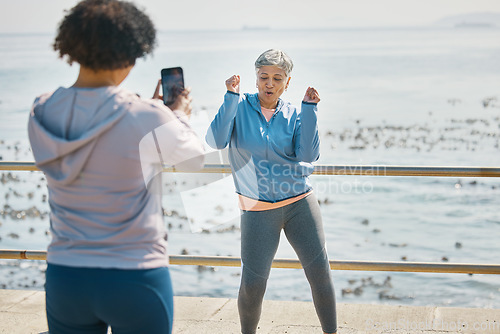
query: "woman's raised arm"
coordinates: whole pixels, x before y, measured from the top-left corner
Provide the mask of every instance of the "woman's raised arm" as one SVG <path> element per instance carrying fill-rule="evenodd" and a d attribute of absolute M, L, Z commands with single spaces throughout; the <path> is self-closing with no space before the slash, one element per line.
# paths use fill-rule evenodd
<path fill-rule="evenodd" d="M 224 101 L 223 103 L 207 131 L 206 140 L 209 146 L 215 149 L 222 149 L 226 147 L 230 140 L 233 128 L 234 122 L 238 107 L 238 104 L 240 100 L 239 90 L 240 78 L 238 75 L 234 75 L 225 81 L 227 92 L 224 97 Z"/>
<path fill-rule="evenodd" d="M 317 104 L 320 100 L 317 90 L 312 87 L 308 87 L 302 102 L 301 112 L 299 118 L 298 126 L 296 130 L 296 147 L 295 151 L 297 158 L 302 161 L 311 163 L 319 159 L 319 146 L 320 142 L 317 121 Z"/>

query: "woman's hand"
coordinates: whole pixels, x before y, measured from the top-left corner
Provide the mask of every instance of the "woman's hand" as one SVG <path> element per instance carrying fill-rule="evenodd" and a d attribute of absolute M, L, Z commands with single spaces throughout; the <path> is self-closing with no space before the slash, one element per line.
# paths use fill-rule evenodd
<path fill-rule="evenodd" d="M 190 88 L 186 88 L 178 95 L 173 103 L 167 106 L 172 110 L 179 110 L 183 112 L 188 116 L 191 116 L 192 107 L 191 105 L 192 97 L 189 96 Z M 160 79 L 154 92 L 153 99 L 158 99 L 163 100 L 163 96 L 160 93 L 161 83 L 161 79 Z"/>
<path fill-rule="evenodd" d="M 161 79 L 159 79 L 154 93 L 153 95 L 153 99 L 158 99 L 163 100 L 163 96 L 161 95 L 160 94 L 161 85 L 162 85 Z"/>
<path fill-rule="evenodd" d="M 191 103 L 192 99 L 189 95 L 191 89 L 189 87 L 185 89 L 176 97 L 176 98 L 174 102 L 170 105 L 168 107 L 172 110 L 179 110 L 183 112 L 189 117 L 191 114 L 192 108 Z"/>
<path fill-rule="evenodd" d="M 318 93 L 316 89 L 312 87 L 308 87 L 305 94 L 303 101 L 303 102 L 316 103 L 320 102 L 320 98 Z"/>
<path fill-rule="evenodd" d="M 240 76 L 238 75 L 234 75 L 225 81 L 225 82 L 227 90 L 235 93 L 239 93 L 240 87 Z"/>

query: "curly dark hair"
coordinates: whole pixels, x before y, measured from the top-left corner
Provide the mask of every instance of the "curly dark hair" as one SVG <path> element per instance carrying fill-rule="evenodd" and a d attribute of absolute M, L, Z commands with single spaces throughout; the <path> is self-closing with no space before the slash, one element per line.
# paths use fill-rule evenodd
<path fill-rule="evenodd" d="M 59 25 L 58 32 L 53 45 L 54 50 L 59 52 L 59 58 L 68 57 L 67 61 L 70 65 L 74 62 L 78 62 L 81 66 L 95 70 L 111 70 L 124 68 L 135 64 L 136 59 L 145 56 L 153 51 L 156 43 L 156 30 L 150 18 L 132 3 L 124 1 L 112 0 L 83 0 L 70 10 Z"/>

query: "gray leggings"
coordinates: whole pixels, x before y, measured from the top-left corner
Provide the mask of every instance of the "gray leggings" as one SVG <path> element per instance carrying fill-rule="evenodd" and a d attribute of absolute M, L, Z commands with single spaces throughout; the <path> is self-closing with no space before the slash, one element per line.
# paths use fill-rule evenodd
<path fill-rule="evenodd" d="M 264 211 L 243 211 L 241 219 L 241 255 L 243 265 L 241 283 L 238 299 L 238 305 L 242 334 L 255 334 L 260 317 L 262 302 L 273 259 L 278 247 L 281 230 L 284 229 L 285 235 L 297 254 L 304 269 L 311 288 L 314 303 L 323 331 L 327 333 L 335 333 L 337 329 L 335 296 L 325 244 L 325 240 L 319 206 L 315 196 L 311 194 L 305 198 L 281 208 Z"/>

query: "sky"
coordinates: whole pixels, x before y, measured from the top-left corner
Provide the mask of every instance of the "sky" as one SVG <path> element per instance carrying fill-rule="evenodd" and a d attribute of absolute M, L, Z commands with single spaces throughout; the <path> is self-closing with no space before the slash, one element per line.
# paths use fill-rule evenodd
<path fill-rule="evenodd" d="M 229 0 L 138 0 L 133 1 L 148 13 L 159 30 L 223 30 L 228 29 L 237 30 L 245 26 L 266 26 L 272 28 L 309 28 L 419 26 L 432 24 L 444 17 L 476 12 L 493 12 L 500 13 L 500 0 L 494 0 L 291 0 L 255 0 L 251 1 Z M 58 23 L 64 15 L 64 10 L 70 8 L 79 1 L 72 0 L 0 0 L 0 33 L 8 33 L 55 32 Z"/>

